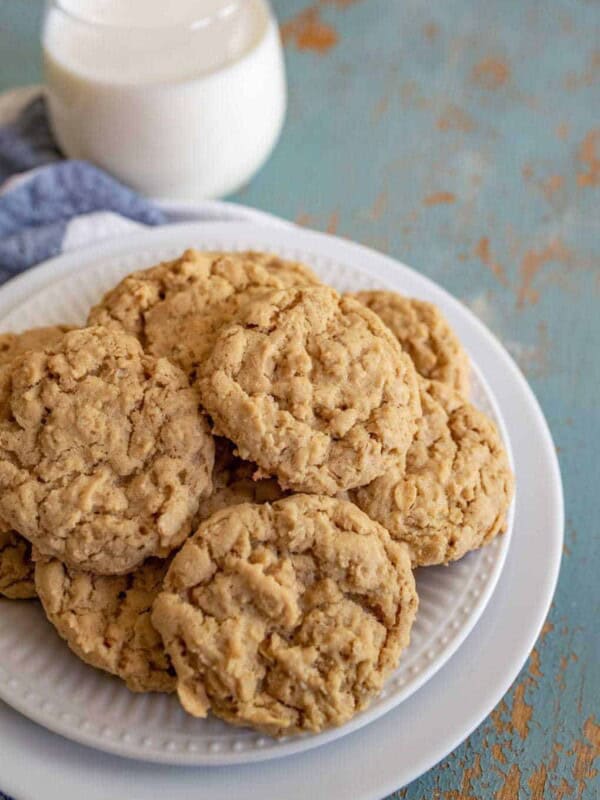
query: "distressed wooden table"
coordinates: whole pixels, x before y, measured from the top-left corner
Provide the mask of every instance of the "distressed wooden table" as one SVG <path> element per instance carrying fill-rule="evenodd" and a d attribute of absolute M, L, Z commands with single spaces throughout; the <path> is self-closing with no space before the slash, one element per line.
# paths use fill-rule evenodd
<path fill-rule="evenodd" d="M 600 410 L 600 263 L 598 259 L 600 191 L 600 5 L 582 0 L 448 0 L 430 3 L 414 0 L 275 0 L 286 47 L 290 92 L 289 115 L 283 137 L 273 157 L 253 183 L 233 198 L 310 226 L 344 235 L 395 255 L 439 282 L 469 305 L 503 341 L 531 381 L 549 421 L 559 452 L 567 500 L 566 544 L 558 591 L 540 640 L 513 688 L 476 732 L 437 767 L 392 797 L 420 800 L 596 799 L 600 792 L 600 616 L 599 601 L 600 547 L 598 538 Z M 36 30 L 42 3 L 37 0 L 0 0 L 0 89 L 40 80 Z"/>

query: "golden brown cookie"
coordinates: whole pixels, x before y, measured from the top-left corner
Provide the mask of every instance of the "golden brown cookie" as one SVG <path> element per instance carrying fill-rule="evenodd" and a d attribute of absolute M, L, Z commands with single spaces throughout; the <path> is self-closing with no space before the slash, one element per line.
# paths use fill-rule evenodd
<path fill-rule="evenodd" d="M 210 357 L 203 364 L 198 383 L 203 403 L 213 420 L 216 432 L 234 441 L 242 458 L 257 463 L 266 475 L 276 476 L 281 486 L 295 490 L 331 494 L 371 482 L 404 455 L 411 441 L 420 411 L 416 374 L 410 360 L 378 317 L 352 298 L 341 298 L 332 288 L 322 287 L 274 291 L 245 306 L 234 323 L 221 329 Z"/>
<path fill-rule="evenodd" d="M 86 663 L 120 677 L 133 692 L 170 692 L 176 690 L 174 673 L 160 636 L 151 623 L 151 611 L 154 600 L 160 589 L 169 564 L 166 560 L 150 559 L 131 573 L 119 576 L 101 576 L 70 569 L 56 559 L 36 561 L 35 580 L 39 596 L 48 618 L 73 652 Z"/>
<path fill-rule="evenodd" d="M 406 459 L 367 486 L 354 491 L 351 496 L 360 508 L 387 528 L 393 538 L 408 544 L 414 567 L 445 563 L 459 559 L 468 552 L 484 545 L 505 528 L 506 516 L 513 495 L 513 478 L 506 453 L 494 424 L 488 417 L 447 386 L 438 382 L 421 381 L 421 400 L 423 415 Z"/>
<path fill-rule="evenodd" d="M 244 503 L 256 503 L 275 502 L 288 494 L 282 489 L 274 478 L 253 478 L 258 470 L 256 464 L 244 461 L 234 454 L 234 444 L 223 438 L 215 437 L 215 465 L 213 471 L 213 493 L 208 497 L 202 499 L 195 520 L 196 527 L 215 512 L 233 505 Z"/>
<path fill-rule="evenodd" d="M 237 725 L 249 725 L 273 735 L 319 730 L 344 723 L 374 699 L 408 643 L 418 601 L 407 548 L 392 541 L 387 532 L 350 503 L 321 495 L 295 495 L 270 505 L 247 504 L 222 510 L 208 519 L 175 557 L 154 606 L 152 621 L 162 636 L 178 677 L 177 690 L 181 703 L 188 712 L 202 718 L 209 712 Z"/>
<path fill-rule="evenodd" d="M 12 599 L 28 599 L 36 597 L 36 593 L 34 581 L 34 567 L 31 558 L 31 546 L 27 540 L 12 530 L 0 530 L 0 595 Z"/>
<path fill-rule="evenodd" d="M 188 536 L 201 497 L 210 494 L 214 451 L 213 440 L 198 405 L 198 398 L 183 372 L 166 360 L 145 356 L 138 341 L 122 331 L 96 327 L 68 332 L 59 343 L 43 351 L 29 352 L 19 357 L 0 372 L 0 518 L 31 541 L 45 555 L 57 557 L 71 566 L 100 574 L 126 573 L 152 555 L 165 556 Z"/>
<path fill-rule="evenodd" d="M 304 265 L 284 260 L 270 254 L 249 252 L 237 253 L 210 253 L 188 250 L 179 259 L 128 275 L 89 312 L 89 324 L 117 324 L 138 338 L 146 351 L 156 356 L 168 357 L 193 376 L 198 365 L 210 350 L 217 330 L 224 323 L 231 320 L 241 304 L 257 291 L 320 283 L 315 275 Z"/>
<path fill-rule="evenodd" d="M 350 295 L 364 304 L 379 316 L 389 328 L 412 359 L 418 373 L 424 378 L 437 380 L 449 385 L 466 396 L 469 396 L 469 382 L 470 368 L 468 358 L 457 337 L 442 314 L 436 306 L 427 302 L 402 296 L 390 291 L 374 290 L 355 293 Z"/>
<path fill-rule="evenodd" d="M 34 567 L 31 558 L 31 547 L 28 541 L 13 530 L 8 529 L 0 532 L 0 594 L 11 599 L 30 599 L 36 596 L 33 573 Z M 73 330 L 71 326 L 59 325 L 29 329 L 19 334 L 11 333 L 0 334 L 0 367 L 9 364 L 12 360 L 26 351 L 42 349 L 59 341 L 66 332 Z"/>
<path fill-rule="evenodd" d="M 18 355 L 30 350 L 39 350 L 52 345 L 59 341 L 66 332 L 73 330 L 73 326 L 60 325 L 54 326 L 40 327 L 27 330 L 19 334 L 11 333 L 0 334 L 0 365 L 8 363 Z"/>

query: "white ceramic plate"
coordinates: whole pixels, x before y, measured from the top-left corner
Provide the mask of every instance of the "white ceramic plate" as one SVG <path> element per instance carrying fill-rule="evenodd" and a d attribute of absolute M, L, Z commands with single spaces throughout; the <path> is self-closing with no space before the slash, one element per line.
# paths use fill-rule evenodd
<path fill-rule="evenodd" d="M 57 636 L 36 604 L 3 601 L 0 607 L 0 696 L 20 711 L 45 726 L 85 744 L 135 758 L 168 763 L 214 765 L 259 761 L 306 750 L 349 733 L 382 715 L 416 691 L 449 659 L 480 617 L 498 579 L 510 540 L 510 531 L 485 548 L 449 567 L 421 570 L 418 575 L 420 607 L 411 642 L 398 669 L 371 707 L 344 726 L 321 734 L 275 740 L 249 731 L 241 731 L 212 718 L 202 722 L 186 715 L 172 695 L 133 695 L 121 682 L 81 663 Z M 454 304 L 413 272 L 396 264 L 391 271 L 388 259 L 355 246 L 345 245 L 343 254 L 336 243 L 292 228 L 286 229 L 229 223 L 224 224 L 173 226 L 129 237 L 121 244 L 94 248 L 48 262 L 1 290 L 7 294 L 24 281 L 30 288 L 26 301 L 19 303 L 0 320 L 1 329 L 12 330 L 57 322 L 82 323 L 90 306 L 103 292 L 130 271 L 177 255 L 185 247 L 194 245 L 202 249 L 262 249 L 309 263 L 322 278 L 341 290 L 386 286 L 439 303 L 451 318 Z M 493 398 L 477 368 L 473 372 L 474 400 L 504 427 Z"/>
<path fill-rule="evenodd" d="M 422 689 L 373 725 L 337 742 L 288 759 L 224 769 L 195 769 L 179 770 L 123 760 L 86 749 L 51 734 L 0 704 L 0 787 L 21 799 L 103 800 L 107 797 L 147 798 L 168 796 L 173 800 L 215 800 L 273 798 L 324 800 L 376 800 L 418 776 L 460 743 L 493 708 L 514 679 L 535 642 L 549 606 L 557 578 L 562 545 L 563 509 L 560 475 L 554 449 L 543 415 L 522 375 L 501 346 L 477 319 L 439 288 L 412 272 L 400 270 L 414 294 L 426 295 L 442 305 L 483 372 L 503 410 L 513 447 L 520 498 L 535 498 L 535 502 L 516 502 L 515 535 L 499 585 L 478 626 L 453 658 Z M 45 272 L 33 271 L 0 291 L 0 316 L 48 283 L 91 258 L 86 252 Z M 353 256 L 366 264 L 377 262 L 393 284 L 398 265 L 390 259 L 323 235 L 303 233 L 302 237 L 311 251 L 328 249 L 342 260 Z M 98 259 L 115 255 L 115 247 L 95 248 Z"/>

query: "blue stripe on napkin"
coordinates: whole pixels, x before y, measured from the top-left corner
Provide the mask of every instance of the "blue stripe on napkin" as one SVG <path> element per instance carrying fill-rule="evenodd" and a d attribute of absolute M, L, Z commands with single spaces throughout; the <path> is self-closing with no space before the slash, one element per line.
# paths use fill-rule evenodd
<path fill-rule="evenodd" d="M 146 225 L 164 225 L 168 220 L 162 211 L 108 174 L 86 162 L 62 159 L 53 142 L 47 120 L 44 101 L 37 99 L 27 106 L 15 122 L 0 129 L 0 172 L 5 178 L 31 169 L 0 193 L 0 282 L 43 260 L 59 254 L 70 222 L 83 215 L 101 211 L 107 211 Z"/>

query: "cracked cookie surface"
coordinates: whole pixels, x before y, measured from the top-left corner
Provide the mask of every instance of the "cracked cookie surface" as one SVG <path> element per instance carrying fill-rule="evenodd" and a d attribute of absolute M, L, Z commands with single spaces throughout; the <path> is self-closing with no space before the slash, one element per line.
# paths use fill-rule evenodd
<path fill-rule="evenodd" d="M 332 288 L 320 287 L 271 292 L 243 308 L 235 322 L 221 329 L 210 357 L 203 364 L 198 383 L 203 403 L 213 420 L 216 431 L 236 443 L 241 458 L 258 463 L 265 475 L 276 476 L 281 487 L 330 495 L 370 482 L 404 455 L 412 439 L 420 409 L 416 372 L 410 360 L 378 317 L 352 298 L 341 298 Z"/>
<path fill-rule="evenodd" d="M 203 718 L 210 709 L 218 716 L 237 725 L 249 725 L 273 735 L 319 730 L 342 724 L 368 705 L 396 664 L 408 641 L 418 602 L 407 547 L 392 541 L 388 533 L 349 502 L 323 496 L 295 495 L 272 504 L 244 505 L 218 512 L 207 520 L 174 558 L 154 607 L 152 621 L 161 634 L 178 677 L 177 690 L 181 703 L 189 713 Z"/>
<path fill-rule="evenodd" d="M 361 509 L 388 529 L 392 537 L 408 544 L 414 566 L 424 566 L 451 562 L 487 543 L 506 527 L 506 515 L 513 495 L 513 478 L 506 453 L 494 424 L 486 415 L 444 384 L 432 381 L 421 381 L 421 400 L 423 415 L 405 460 L 370 484 L 351 493 L 353 499 Z"/>
<path fill-rule="evenodd" d="M 156 356 L 168 357 L 193 377 L 196 369 L 210 350 L 215 336 L 221 325 L 231 320 L 245 301 L 252 295 L 265 289 L 279 289 L 299 285 L 318 285 L 319 281 L 309 268 L 299 263 L 283 260 L 272 254 L 248 252 L 240 253 L 210 253 L 188 250 L 180 258 L 128 275 L 90 311 L 88 324 L 118 325 L 138 338 L 146 351 Z"/>
<path fill-rule="evenodd" d="M 39 596 L 48 618 L 75 654 L 86 663 L 120 677 L 133 692 L 170 692 L 176 690 L 174 673 L 160 636 L 151 623 L 151 607 L 160 589 L 169 564 L 166 560 L 150 559 L 131 573 L 119 576 L 102 576 L 71 569 L 55 559 L 42 559 L 35 564 L 35 580 Z"/>
<path fill-rule="evenodd" d="M 14 530 L 6 529 L 0 533 L 0 594 L 11 599 L 30 599 L 36 596 L 34 581 L 34 568 L 31 558 L 31 544 Z M 74 329 L 70 326 L 59 325 L 34 328 L 18 333 L 0 333 L 0 367 L 9 363 L 19 355 L 30 350 L 38 350 L 59 341 L 67 331 Z"/>
<path fill-rule="evenodd" d="M 457 337 L 442 314 L 436 306 L 428 302 L 406 297 L 390 291 L 374 290 L 349 294 L 378 315 L 389 328 L 412 359 L 417 371 L 422 377 L 439 381 L 449 385 L 466 396 L 469 394 L 469 360 Z"/>
<path fill-rule="evenodd" d="M 101 574 L 126 573 L 151 555 L 165 556 L 188 536 L 201 497 L 210 493 L 214 446 L 206 421 L 200 413 L 196 391 L 190 388 L 185 374 L 167 360 L 145 356 L 138 341 L 124 332 L 97 327 L 68 332 L 58 344 L 43 351 L 25 353 L 0 372 L 0 518 L 28 539 L 45 555 L 57 557 L 74 567 Z"/>
<path fill-rule="evenodd" d="M 74 328 L 72 326 L 62 325 L 56 325 L 29 329 L 18 334 L 12 333 L 8 333 L 0 334 L 0 365 L 5 364 L 9 362 L 18 355 L 30 350 L 39 350 L 57 343 L 68 332 Z"/>

